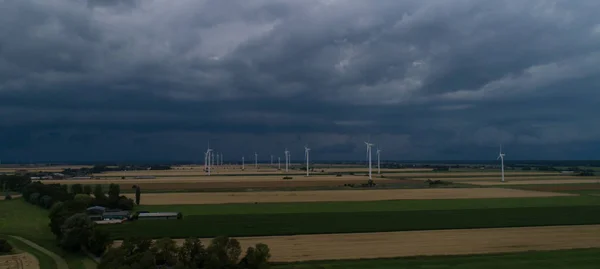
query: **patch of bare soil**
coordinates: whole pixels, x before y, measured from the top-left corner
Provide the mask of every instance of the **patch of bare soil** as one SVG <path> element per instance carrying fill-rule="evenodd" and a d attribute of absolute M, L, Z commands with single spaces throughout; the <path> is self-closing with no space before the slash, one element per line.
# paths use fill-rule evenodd
<path fill-rule="evenodd" d="M 36 257 L 28 253 L 20 253 L 20 254 L 0 256 L 0 269 L 40 269 L 39 263 Z"/>

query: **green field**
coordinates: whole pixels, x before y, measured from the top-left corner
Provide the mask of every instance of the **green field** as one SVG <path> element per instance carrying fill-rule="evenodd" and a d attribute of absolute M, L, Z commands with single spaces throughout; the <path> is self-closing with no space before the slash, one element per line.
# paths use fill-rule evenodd
<path fill-rule="evenodd" d="M 366 268 L 375 269 L 424 269 L 428 268 L 445 269 L 546 269 L 593 269 L 598 268 L 600 261 L 600 249 L 585 249 L 581 250 L 546 251 L 540 252 L 527 252 L 508 254 L 480 255 L 462 256 L 428 257 L 403 258 L 395 259 L 385 259 L 342 261 L 335 261 L 313 262 L 279 265 L 272 268 L 277 269 L 362 269 Z"/>
<path fill-rule="evenodd" d="M 180 220 L 141 220 L 124 224 L 105 226 L 110 231 L 113 238 L 120 239 L 132 236 L 137 236 L 154 238 L 167 237 L 179 238 L 192 237 L 213 237 L 221 235 L 236 236 L 256 236 L 343 233 L 380 232 L 422 230 L 459 229 L 567 225 L 600 224 L 600 206 L 579 206 L 577 207 L 545 207 L 470 209 L 452 210 L 390 211 L 368 212 L 345 212 L 274 214 L 198 215 L 187 216 Z"/>
<path fill-rule="evenodd" d="M 39 207 L 27 203 L 21 199 L 16 199 L 8 201 L 0 201 L 0 234 L 7 235 L 14 235 L 22 237 L 32 241 L 41 246 L 63 257 L 68 264 L 70 269 L 84 269 L 88 265 L 92 264 L 86 256 L 64 252 L 61 248 L 57 246 L 56 240 L 49 227 L 48 211 Z"/>
<path fill-rule="evenodd" d="M 320 202 L 298 203 L 274 203 L 252 204 L 229 204 L 207 205 L 141 205 L 134 209 L 139 211 L 143 210 L 153 212 L 182 212 L 184 216 L 199 215 L 223 215 L 246 214 L 273 214 L 329 212 L 366 212 L 389 211 L 444 210 L 499 208 L 541 207 L 564 206 L 583 206 L 600 205 L 600 197 L 586 196 L 573 196 L 571 197 L 514 198 L 482 199 L 459 199 L 437 200 L 402 200 L 357 202 Z"/>
<path fill-rule="evenodd" d="M 31 254 L 38 259 L 40 265 L 40 269 L 57 269 L 57 266 L 53 259 L 47 255 L 28 245 L 20 241 L 7 236 L 0 236 L 0 238 L 6 239 L 13 247 L 19 250 L 19 252 L 26 252 Z"/>

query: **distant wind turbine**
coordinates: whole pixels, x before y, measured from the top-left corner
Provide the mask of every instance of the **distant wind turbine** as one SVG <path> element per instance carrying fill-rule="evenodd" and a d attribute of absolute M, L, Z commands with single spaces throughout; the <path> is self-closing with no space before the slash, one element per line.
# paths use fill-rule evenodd
<path fill-rule="evenodd" d="M 503 182 L 505 181 L 504 172 L 504 159 L 505 155 L 506 154 L 502 153 L 502 145 L 500 145 L 500 150 L 499 155 L 497 159 L 497 160 L 500 159 L 501 161 L 501 181 Z"/>
<path fill-rule="evenodd" d="M 256 152 L 255 153 L 255 168 L 258 168 L 257 163 L 257 156 L 258 156 Z"/>
<path fill-rule="evenodd" d="M 280 157 L 278 157 L 278 170 L 281 170 Z"/>
<path fill-rule="evenodd" d="M 210 176 L 211 172 L 211 168 L 212 164 L 211 162 L 213 154 L 212 155 L 212 150 L 210 147 L 210 143 L 208 143 L 208 147 L 206 152 L 205 155 L 205 167 L 208 175 Z"/>
<path fill-rule="evenodd" d="M 242 170 L 246 169 L 245 168 L 244 165 L 245 167 L 245 158 L 246 157 L 242 156 Z"/>
<path fill-rule="evenodd" d="M 365 142 L 367 149 L 368 160 L 369 170 L 369 180 L 372 180 L 372 172 L 371 155 L 371 148 L 375 145 L 368 142 Z"/>
<path fill-rule="evenodd" d="M 288 172 L 289 162 L 289 156 L 290 152 L 287 149 L 287 147 L 284 152 L 285 156 L 285 171 Z"/>
<path fill-rule="evenodd" d="M 306 145 L 304 148 L 305 148 L 306 167 L 306 175 L 308 178 L 309 174 L 309 157 L 310 147 L 309 149 Z"/>

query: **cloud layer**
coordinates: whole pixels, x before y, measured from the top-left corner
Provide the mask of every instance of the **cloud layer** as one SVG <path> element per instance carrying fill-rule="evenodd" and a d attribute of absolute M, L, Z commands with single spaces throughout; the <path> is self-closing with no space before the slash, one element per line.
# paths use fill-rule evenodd
<path fill-rule="evenodd" d="M 85 1 L 65 0 L 3 0 L 0 13 L 0 160 L 200 160 L 208 139 L 232 161 L 257 151 L 263 157 L 282 155 L 285 147 L 292 149 L 300 160 L 302 145 L 309 144 L 315 159 L 364 159 L 364 140 L 369 138 L 382 147 L 384 159 L 494 159 L 499 144 L 504 144 L 510 157 L 521 159 L 595 159 L 600 151 L 600 128 L 593 124 L 600 105 L 600 19 L 600 1 L 493 0 L 368 1 L 320 0 L 293 1 L 139 0 Z"/>

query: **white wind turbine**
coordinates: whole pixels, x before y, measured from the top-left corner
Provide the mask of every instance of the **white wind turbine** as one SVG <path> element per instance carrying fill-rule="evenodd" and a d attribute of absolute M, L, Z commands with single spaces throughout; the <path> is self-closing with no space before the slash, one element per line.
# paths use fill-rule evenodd
<path fill-rule="evenodd" d="M 377 158 L 377 162 L 378 174 L 381 174 L 380 167 L 380 156 L 381 150 L 377 148 L 376 152 Z"/>
<path fill-rule="evenodd" d="M 242 156 L 242 170 L 246 169 L 245 168 L 244 165 L 245 167 L 245 158 L 246 157 Z"/>
<path fill-rule="evenodd" d="M 306 175 L 308 178 L 309 174 L 309 157 L 310 147 L 309 149 L 306 145 L 304 148 L 305 148 L 306 167 Z"/>
<path fill-rule="evenodd" d="M 212 155 L 212 150 L 209 145 L 207 150 L 205 154 L 205 165 L 208 176 L 209 175 L 211 174 L 212 159 L 213 153 Z"/>
<path fill-rule="evenodd" d="M 371 148 L 375 145 L 368 142 L 365 142 L 365 143 L 367 147 L 368 162 L 369 166 L 369 180 L 372 180 L 372 172 L 371 155 Z"/>
<path fill-rule="evenodd" d="M 506 154 L 502 153 L 502 145 L 500 145 L 500 150 L 499 155 L 497 159 L 497 160 L 500 159 L 501 161 L 501 181 L 503 182 L 505 181 L 504 174 L 504 159 L 505 155 Z"/>
<path fill-rule="evenodd" d="M 255 168 L 258 168 L 257 163 L 257 156 L 258 156 L 256 152 L 255 153 Z"/>
<path fill-rule="evenodd" d="M 285 171 L 288 172 L 289 162 L 289 153 L 290 153 L 287 149 L 287 147 L 284 152 L 285 158 Z"/>

